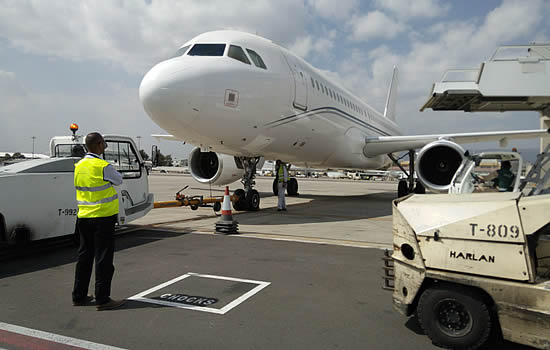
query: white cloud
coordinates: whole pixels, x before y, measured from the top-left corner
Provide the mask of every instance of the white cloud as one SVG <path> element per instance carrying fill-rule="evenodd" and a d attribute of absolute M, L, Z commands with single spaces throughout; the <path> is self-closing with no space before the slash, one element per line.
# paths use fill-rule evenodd
<path fill-rule="evenodd" d="M 321 17 L 333 20 L 338 20 L 345 19 L 350 16 L 351 12 L 357 9 L 359 1 L 357 0 L 341 0 L 337 1 L 329 0 L 309 0 L 308 2 Z"/>
<path fill-rule="evenodd" d="M 93 60 L 118 64 L 128 71 L 141 72 L 155 63 L 173 53 L 182 43 L 203 32 L 219 29 L 238 29 L 265 36 L 284 44 L 292 43 L 298 32 L 303 32 L 306 19 L 306 10 L 304 4 L 290 0 L 276 1 L 263 0 L 251 2 L 244 0 L 227 1 L 223 0 L 215 0 L 202 2 L 192 1 L 160 0 L 147 4 L 143 1 L 122 0 L 118 1 L 94 1 L 90 0 L 74 1 L 52 1 L 28 0 L 14 1 L 0 0 L 0 35 L 13 45 L 31 53 L 76 60 Z M 277 20 L 264 20 L 271 17 Z"/>
<path fill-rule="evenodd" d="M 351 39 L 358 41 L 363 41 L 374 38 L 392 38 L 405 29 L 404 25 L 392 19 L 382 12 L 378 11 L 372 11 L 366 15 L 354 18 L 351 22 L 352 30 Z"/>
<path fill-rule="evenodd" d="M 396 15 L 401 19 L 422 18 L 433 18 L 443 16 L 450 10 L 450 4 L 444 4 L 439 0 L 416 0 L 412 1 L 408 0 L 376 0 L 377 6 L 390 11 Z"/>
<path fill-rule="evenodd" d="M 287 48 L 292 52 L 303 58 L 307 57 L 310 53 L 314 52 L 324 56 L 328 55 L 334 46 L 334 33 L 330 33 L 328 37 L 322 37 L 316 38 L 310 35 L 303 37 L 297 38 L 296 41 Z"/>

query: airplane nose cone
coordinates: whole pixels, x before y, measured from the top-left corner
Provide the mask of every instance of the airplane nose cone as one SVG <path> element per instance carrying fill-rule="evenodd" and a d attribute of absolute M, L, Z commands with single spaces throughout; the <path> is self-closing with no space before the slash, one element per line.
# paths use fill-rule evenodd
<path fill-rule="evenodd" d="M 140 85 L 139 92 L 139 97 L 145 110 L 152 120 L 164 129 L 170 131 L 186 125 L 192 123 L 198 116 L 202 107 L 204 93 L 203 92 L 203 85 L 192 66 L 180 59 L 172 59 L 158 64 L 145 74 Z"/>

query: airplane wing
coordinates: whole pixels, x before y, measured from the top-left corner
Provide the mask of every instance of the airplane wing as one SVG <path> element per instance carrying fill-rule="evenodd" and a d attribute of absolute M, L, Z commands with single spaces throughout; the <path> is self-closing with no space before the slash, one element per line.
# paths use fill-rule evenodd
<path fill-rule="evenodd" d="M 163 140 L 176 141 L 183 141 L 183 140 L 172 135 L 156 134 L 152 134 L 151 136 L 155 138 L 160 141 L 160 140 L 165 139 Z"/>
<path fill-rule="evenodd" d="M 520 139 L 542 137 L 550 137 L 550 129 L 542 129 L 538 130 L 507 131 L 485 132 L 461 133 L 450 134 L 434 135 L 391 136 L 366 137 L 364 150 L 364 154 L 369 157 L 383 154 L 420 148 L 431 142 L 441 140 L 447 140 L 459 143 L 467 143 L 491 141 L 499 141 L 501 147 L 506 147 L 508 140 L 515 139 Z"/>

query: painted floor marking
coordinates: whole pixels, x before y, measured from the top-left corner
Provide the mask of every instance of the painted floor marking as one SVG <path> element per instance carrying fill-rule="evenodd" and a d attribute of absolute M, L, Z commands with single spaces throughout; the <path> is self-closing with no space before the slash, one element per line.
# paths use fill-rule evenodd
<path fill-rule="evenodd" d="M 221 276 L 201 274 L 190 272 L 183 275 L 128 298 L 128 300 L 132 300 L 146 302 L 161 305 L 180 308 L 213 313 L 222 315 L 239 305 L 271 284 L 270 282 L 243 279 Z M 226 305 L 220 309 L 200 306 L 187 305 L 161 300 L 145 298 L 145 295 L 152 293 L 184 279 L 190 277 L 197 277 L 214 279 L 238 282 L 253 284 L 257 284 L 257 286 Z"/>
<path fill-rule="evenodd" d="M 28 328 L 1 322 L 0 323 L 0 330 L 34 338 L 45 340 L 51 342 L 84 349 L 95 350 L 124 350 L 124 349 L 79 339 L 60 335 L 43 331 Z M 17 342 L 21 342 L 20 338 Z M 16 346 L 19 344 L 11 344 Z M 53 346 L 52 349 L 57 347 Z"/>

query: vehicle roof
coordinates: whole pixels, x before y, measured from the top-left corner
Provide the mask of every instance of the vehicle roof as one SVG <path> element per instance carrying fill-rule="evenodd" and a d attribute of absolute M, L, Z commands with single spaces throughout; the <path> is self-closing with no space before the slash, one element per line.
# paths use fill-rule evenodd
<path fill-rule="evenodd" d="M 0 167 L 0 175 L 11 175 L 21 173 L 46 173 L 69 172 L 74 171 L 74 164 L 82 158 L 74 157 L 69 158 L 58 158 L 36 159 L 20 162 L 2 167 Z"/>

